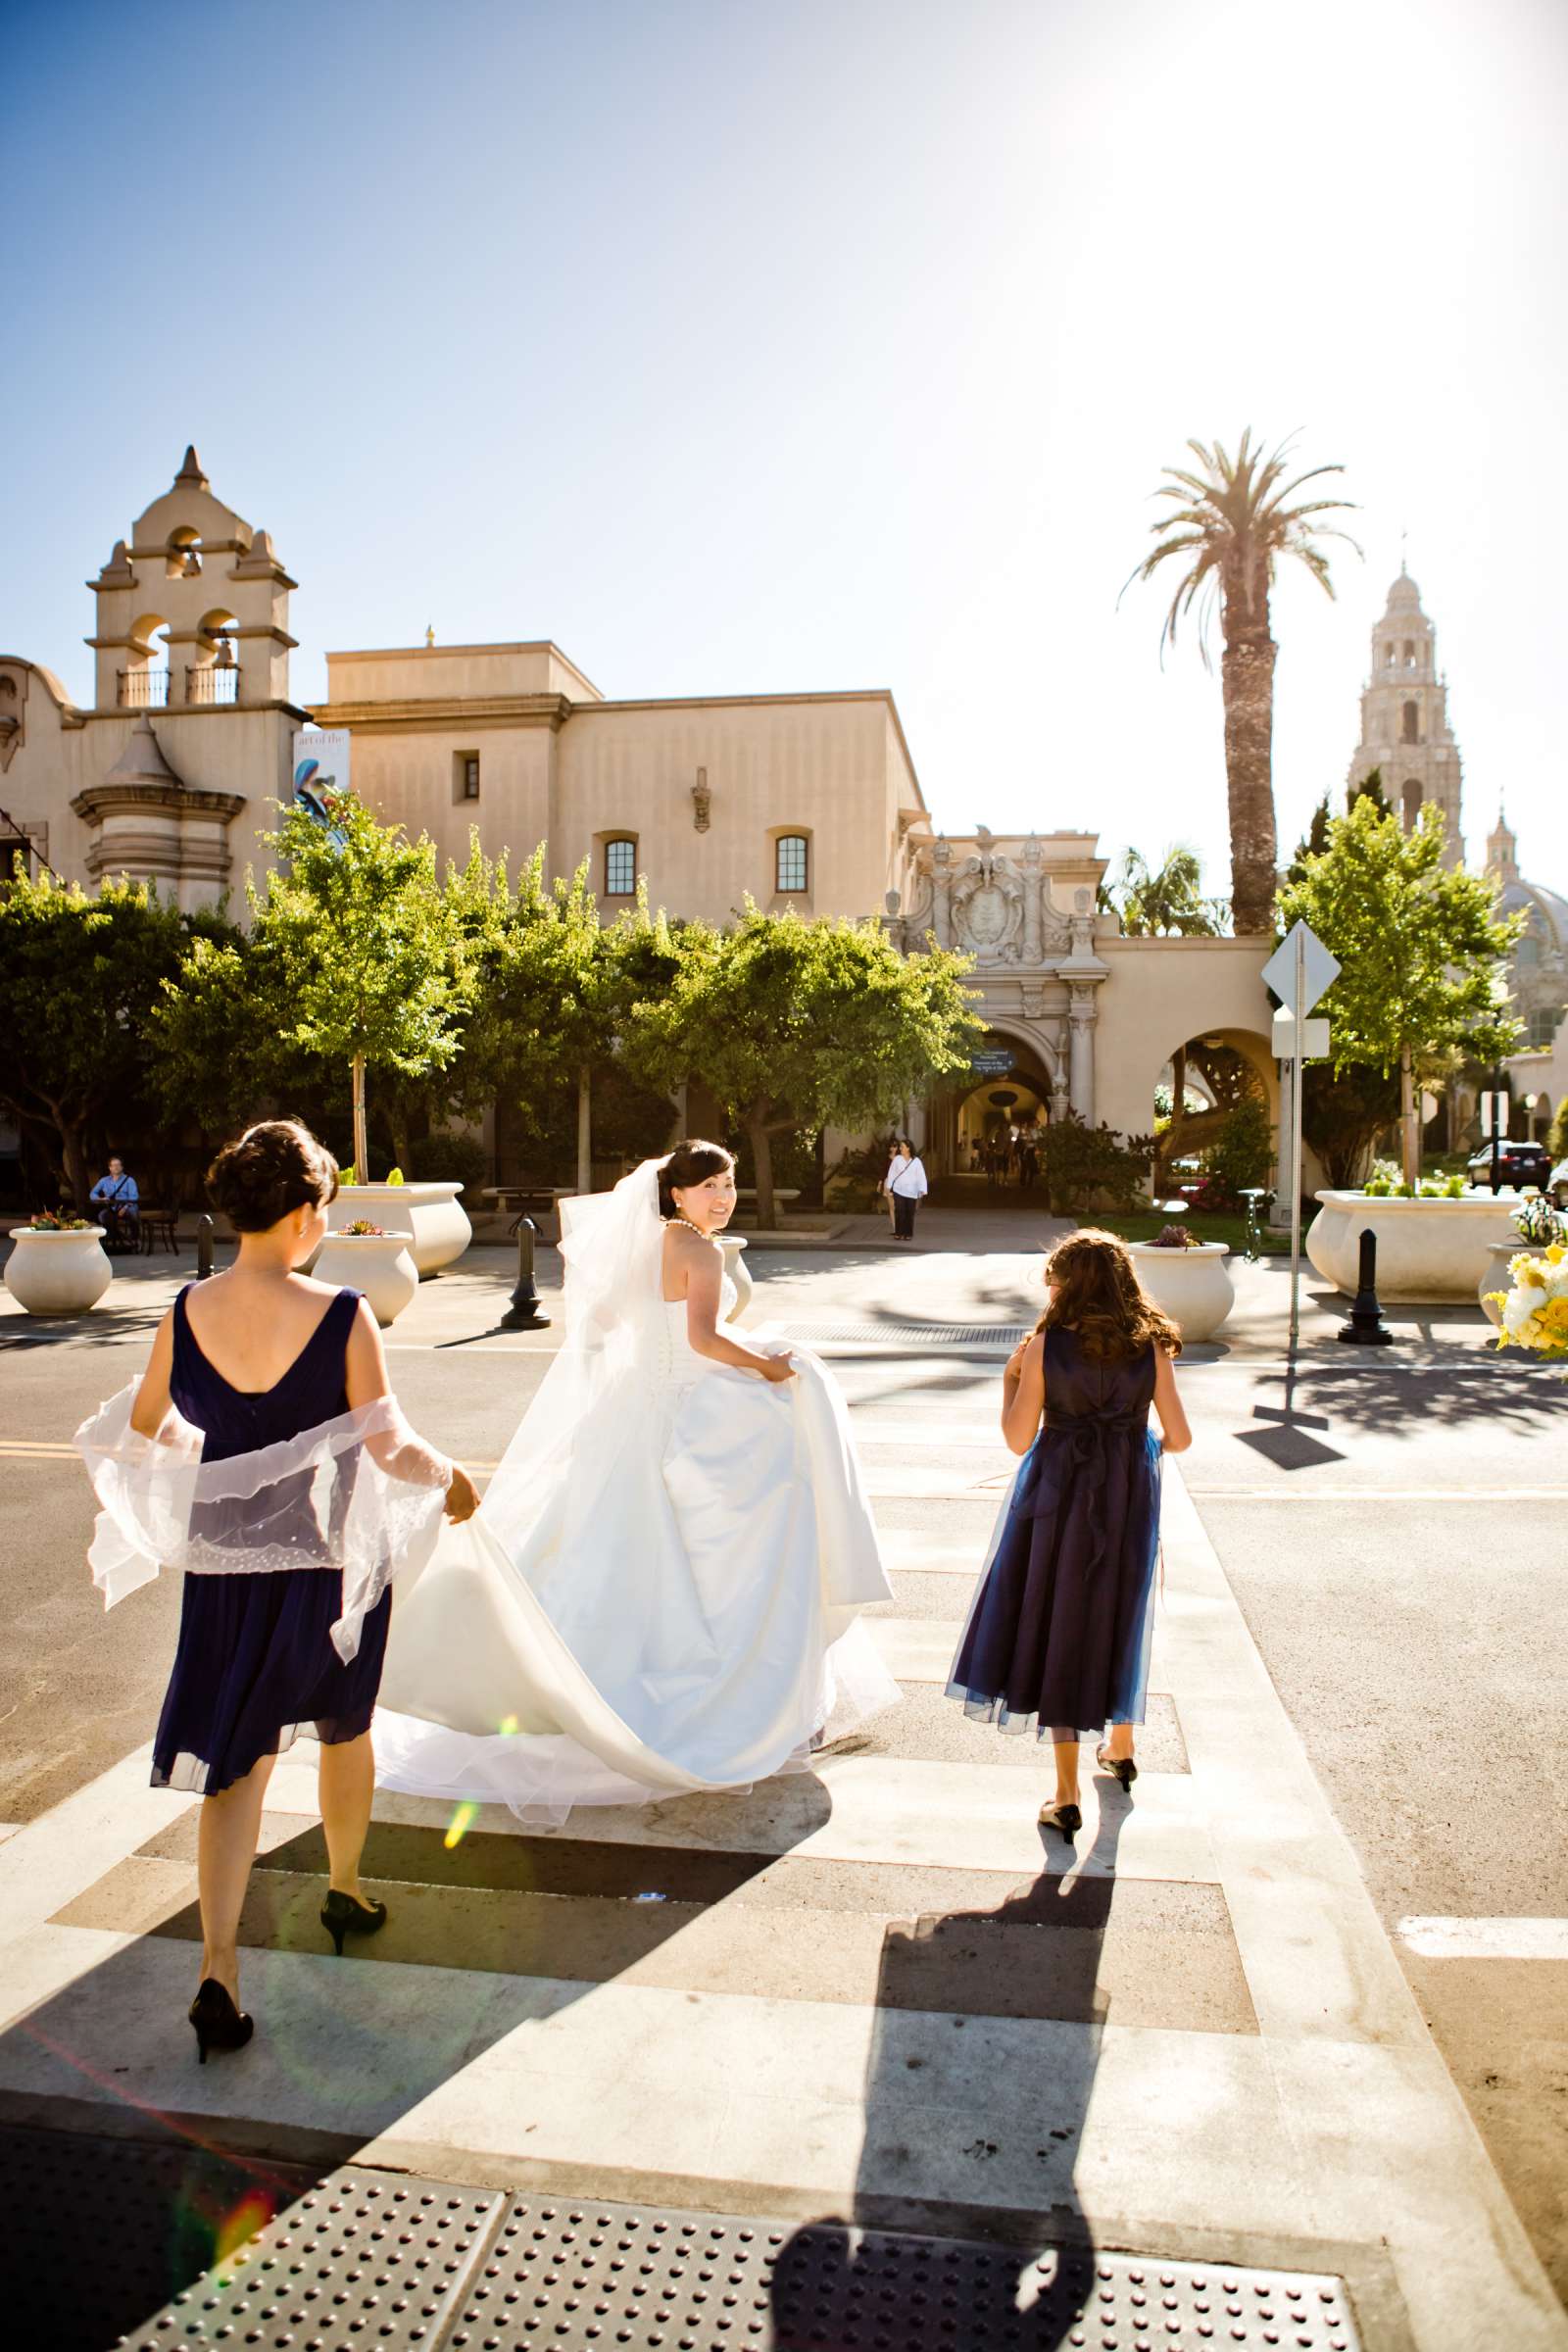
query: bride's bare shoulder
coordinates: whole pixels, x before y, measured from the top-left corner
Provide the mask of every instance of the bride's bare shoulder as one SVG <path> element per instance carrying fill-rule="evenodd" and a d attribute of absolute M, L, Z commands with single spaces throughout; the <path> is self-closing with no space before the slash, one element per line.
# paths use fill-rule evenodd
<path fill-rule="evenodd" d="M 667 1302 L 676 1304 L 688 1295 L 689 1286 L 708 1261 L 722 1257 L 717 1245 L 692 1227 L 672 1221 L 667 1221 L 663 1241 L 662 1291 Z"/>

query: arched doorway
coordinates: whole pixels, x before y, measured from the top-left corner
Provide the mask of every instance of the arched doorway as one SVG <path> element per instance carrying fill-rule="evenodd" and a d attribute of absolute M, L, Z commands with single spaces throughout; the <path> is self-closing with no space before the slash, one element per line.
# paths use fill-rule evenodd
<path fill-rule="evenodd" d="M 1247 1030 L 1219 1028 L 1193 1036 L 1176 1047 L 1156 1077 L 1152 1109 L 1156 1148 L 1151 1187 L 1156 1201 L 1199 1181 L 1208 1154 L 1228 1137 L 1238 1142 L 1233 1114 L 1246 1105 L 1256 1105 L 1254 1148 L 1261 1164 L 1244 1172 L 1250 1182 L 1265 1183 L 1278 1117 L 1277 1079 L 1268 1039 Z"/>
<path fill-rule="evenodd" d="M 1037 1144 L 1050 1119 L 1054 1079 L 1043 1055 L 1026 1042 L 992 1028 L 972 1055 L 970 1070 L 951 1082 L 934 1108 L 934 1123 L 943 1140 L 946 1170 L 957 1181 L 957 1198 L 976 1198 L 1004 1189 L 1029 1190 L 1038 1172 Z"/>

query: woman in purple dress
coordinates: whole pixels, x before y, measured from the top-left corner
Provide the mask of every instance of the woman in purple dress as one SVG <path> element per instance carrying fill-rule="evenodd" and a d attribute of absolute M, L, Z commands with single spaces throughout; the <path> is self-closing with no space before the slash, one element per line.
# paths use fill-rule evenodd
<path fill-rule="evenodd" d="M 1161 1451 L 1185 1451 L 1192 1440 L 1171 1368 L 1182 1344 L 1175 1326 L 1142 1290 L 1126 1244 L 1109 1233 L 1081 1229 L 1056 1246 L 1045 1269 L 1050 1300 L 1034 1335 L 1015 1351 L 1004 1371 L 1002 1425 L 1008 1447 L 1025 1457 L 1002 1515 L 953 1667 L 948 1692 L 973 1717 L 1011 1733 L 1049 1734 L 1054 1747 L 1057 1789 L 1039 1819 L 1069 1841 L 1082 1825 L 1078 1781 L 1080 1733 L 1110 1734 L 1096 1759 L 1126 1790 L 1137 1776 L 1133 1727 L 1144 1720 L 1158 1543 Z M 1159 1417 L 1162 1442 L 1148 1427 L 1151 1403 Z"/>
<path fill-rule="evenodd" d="M 347 1602 L 340 1522 L 365 1510 L 376 1464 L 408 1489 L 445 1486 L 447 1518 L 467 1519 L 478 1499 L 466 1472 L 425 1448 L 395 1421 L 379 1330 L 360 1294 L 316 1283 L 296 1271 L 323 1239 L 338 1173 L 330 1153 L 295 1121 L 258 1124 L 217 1156 L 208 1189 L 238 1234 L 237 1261 L 222 1274 L 182 1291 L 159 1329 L 128 1421 L 140 1439 L 168 1438 L 171 1408 L 201 1437 L 200 1464 L 234 1463 L 229 1493 L 192 1504 L 185 1548 L 205 1565 L 232 1561 L 233 1572 L 185 1575 L 177 1651 L 153 1748 L 153 1785 L 200 1791 L 199 1875 L 203 1944 L 201 1983 L 190 2013 L 201 2055 L 248 2041 L 254 2022 L 238 2009 L 237 1929 L 274 1759 L 306 1728 L 319 1740 L 319 1799 L 331 1873 L 322 1920 L 340 1955 L 345 1936 L 381 1927 L 386 1907 L 365 1900 L 358 1876 L 375 1780 L 369 1734 L 390 1620 L 389 1560 L 370 1580 L 378 1595 L 352 1627 Z M 304 1435 L 311 1466 L 271 1472 L 280 1448 Z M 296 1556 L 314 1565 L 260 1565 Z M 330 1490 L 324 1528 L 318 1498 Z M 254 1482 L 240 1465 L 257 1456 Z"/>

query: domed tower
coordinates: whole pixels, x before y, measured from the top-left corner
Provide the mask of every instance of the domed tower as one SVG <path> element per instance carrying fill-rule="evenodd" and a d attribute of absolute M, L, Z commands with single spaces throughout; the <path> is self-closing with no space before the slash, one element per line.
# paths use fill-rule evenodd
<path fill-rule="evenodd" d="M 1353 790 L 1374 767 L 1380 770 L 1386 799 L 1410 830 L 1422 806 L 1431 803 L 1442 808 L 1446 823 L 1446 862 L 1456 867 L 1464 862 L 1461 804 L 1461 759 L 1446 716 L 1446 684 L 1436 667 L 1434 627 L 1422 608 L 1417 584 L 1403 568 L 1389 590 L 1386 612 L 1372 632 L 1370 676 L 1361 696 L 1361 739 L 1350 763 L 1348 785 Z"/>
<path fill-rule="evenodd" d="M 1521 876 L 1515 834 L 1500 807 L 1497 821 L 1488 840 L 1488 872 L 1497 887 L 1497 911 L 1505 916 L 1523 912 L 1526 923 L 1509 958 L 1509 992 L 1513 1007 L 1525 1025 L 1522 1051 L 1549 1051 L 1568 1006 L 1568 903 L 1560 894 Z"/>

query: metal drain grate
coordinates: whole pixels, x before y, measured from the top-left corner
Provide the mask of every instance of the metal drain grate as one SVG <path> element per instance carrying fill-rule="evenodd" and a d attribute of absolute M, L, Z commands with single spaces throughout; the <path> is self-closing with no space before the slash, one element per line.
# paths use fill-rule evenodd
<path fill-rule="evenodd" d="M 1359 2352 L 1342 2282 L 1334 2278 L 1052 2250 L 1041 2256 L 983 2244 L 857 2231 L 831 2224 L 804 2228 L 598 2203 L 517 2200 L 453 2326 L 451 2352 L 550 2344 L 554 2351 L 716 2352 L 725 2345 L 762 2352 L 1039 2352 L 1061 2345 L 1112 2352 L 1169 2352 L 1211 2344 L 1249 2352 Z"/>
<path fill-rule="evenodd" d="M 989 1346 L 1010 1349 L 1035 1327 L 1028 1325 L 890 1323 L 871 1320 L 832 1322 L 784 1322 L 779 1327 L 780 1336 L 806 1345 L 866 1341 L 878 1341 L 909 1348 L 978 1347 Z"/>
<path fill-rule="evenodd" d="M 301 2198 L 227 2262 L 199 2280 L 123 2342 L 127 2352 L 195 2352 L 219 2344 L 293 2352 L 307 2346 L 327 2352 L 373 2344 L 382 2352 L 430 2352 L 447 2340 L 453 2316 L 506 2202 L 504 2194 L 345 2169 Z"/>

